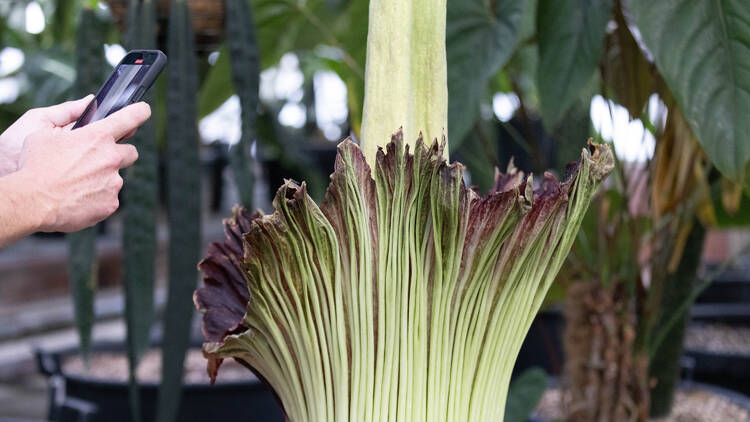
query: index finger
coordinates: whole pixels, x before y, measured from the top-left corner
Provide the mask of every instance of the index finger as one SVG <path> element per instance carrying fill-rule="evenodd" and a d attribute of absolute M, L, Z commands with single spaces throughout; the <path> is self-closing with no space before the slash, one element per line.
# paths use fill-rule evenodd
<path fill-rule="evenodd" d="M 102 131 L 110 135 L 116 140 L 120 140 L 143 124 L 150 117 L 151 113 L 149 105 L 144 102 L 140 102 L 125 107 L 103 119 L 85 126 L 82 130 L 95 131 L 97 132 Z"/>

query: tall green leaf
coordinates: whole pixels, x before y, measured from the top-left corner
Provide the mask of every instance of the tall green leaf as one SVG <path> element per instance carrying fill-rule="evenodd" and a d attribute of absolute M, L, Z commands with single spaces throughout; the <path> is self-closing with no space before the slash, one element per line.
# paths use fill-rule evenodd
<path fill-rule="evenodd" d="M 156 232 L 158 201 L 158 156 L 154 123 L 148 120 L 129 141 L 139 150 L 139 160 L 126 171 L 124 191 L 123 244 L 124 257 L 123 270 L 123 283 L 125 299 L 125 318 L 127 326 L 127 346 L 129 367 L 131 419 L 138 422 L 141 418 L 138 385 L 135 373 L 139 360 L 149 346 L 150 330 L 154 317 L 154 297 L 155 261 L 157 237 Z M 126 43 L 128 49 L 156 49 L 156 17 L 152 0 L 131 0 L 129 4 Z M 151 103 L 154 97 L 150 93 L 145 99 Z"/>
<path fill-rule="evenodd" d="M 726 176 L 734 181 L 747 183 L 746 177 L 750 160 L 750 120 L 747 116 L 750 109 L 750 2 L 743 0 L 718 0 L 712 1 L 690 0 L 632 0 L 632 17 L 640 30 L 643 41 L 653 55 L 655 63 L 699 141 L 716 167 Z"/>
<path fill-rule="evenodd" d="M 94 321 L 94 296 L 97 283 L 96 241 L 97 235 L 97 225 L 68 235 L 69 245 L 69 252 L 68 273 L 73 294 L 75 319 L 80 341 L 81 354 L 87 359 L 91 340 L 91 333 Z M 74 89 L 76 96 L 81 97 L 91 93 L 95 93 L 103 75 L 105 63 L 102 45 L 102 35 L 95 11 L 90 8 L 85 8 L 81 13 L 77 32 L 76 67 L 76 80 L 74 84 Z"/>
<path fill-rule="evenodd" d="M 189 9 L 185 0 L 177 0 L 172 3 L 169 22 L 168 45 L 170 64 L 167 70 L 168 82 L 167 179 L 168 183 L 169 259 L 168 265 L 169 285 L 167 304 L 164 316 L 162 383 L 160 387 L 157 422 L 170 422 L 176 420 L 180 402 L 185 352 L 189 346 L 192 309 L 192 293 L 197 281 L 196 265 L 201 252 L 200 217 L 200 180 L 199 141 L 196 128 L 198 74 L 193 42 L 194 38 Z"/>
<path fill-rule="evenodd" d="M 259 98 L 260 59 L 256 38 L 252 11 L 246 0 L 226 0 L 226 28 L 232 79 L 235 90 L 239 96 L 241 108 L 241 137 L 239 143 L 233 147 L 230 153 L 230 160 L 236 183 L 238 187 L 242 205 L 248 208 L 252 208 L 254 182 L 251 149 L 255 136 Z"/>
<path fill-rule="evenodd" d="M 578 97 L 579 93 L 587 84 L 599 63 L 603 49 L 606 26 L 612 15 L 612 0 L 540 0 L 538 5 L 537 20 L 537 30 L 540 59 L 537 76 L 543 119 L 547 127 L 554 128 L 568 109 Z"/>
<path fill-rule="evenodd" d="M 508 61 L 517 45 L 526 2 L 522 0 L 449 0 L 447 6 L 447 28 L 446 33 L 448 68 L 448 88 L 449 92 L 448 129 L 451 149 L 455 151 L 472 127 L 479 113 L 479 106 L 485 95 L 489 79 Z"/>
<path fill-rule="evenodd" d="M 98 264 L 96 258 L 97 225 L 77 232 L 68 234 L 69 258 L 68 265 L 68 273 L 73 296 L 74 314 L 75 322 L 78 333 L 81 352 L 83 357 L 87 361 L 90 347 L 92 331 L 95 317 L 94 298 L 97 285 L 97 278 Z"/>

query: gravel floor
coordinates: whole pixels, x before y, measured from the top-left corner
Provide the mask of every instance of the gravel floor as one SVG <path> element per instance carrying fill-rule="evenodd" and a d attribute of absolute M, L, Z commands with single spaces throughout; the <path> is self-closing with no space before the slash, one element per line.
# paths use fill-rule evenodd
<path fill-rule="evenodd" d="M 84 366 L 82 359 L 77 355 L 70 357 L 63 362 L 63 372 L 70 374 L 85 375 L 92 378 L 108 380 L 126 381 L 128 377 L 128 366 L 126 356 L 121 353 L 107 352 L 96 352 L 90 358 L 88 371 Z M 201 350 L 191 349 L 186 356 L 185 365 L 185 382 L 189 384 L 209 383 L 209 378 L 206 372 L 206 360 L 203 356 Z M 142 359 L 137 369 L 137 377 L 142 382 L 159 382 L 161 373 L 161 351 L 153 349 L 147 352 Z M 246 381 L 255 379 L 254 375 L 247 369 L 232 360 L 225 360 L 222 365 L 216 383 L 236 381 Z"/>
<path fill-rule="evenodd" d="M 722 354 L 750 354 L 750 327 L 732 326 L 721 324 L 691 324 L 687 332 L 685 345 L 686 349 L 712 352 Z"/>
<path fill-rule="evenodd" d="M 47 388 L 46 379 L 40 375 L 34 374 L 20 377 L 11 382 L 0 382 L 0 422 L 5 418 L 19 418 L 39 420 L 45 419 L 47 411 Z"/>
<path fill-rule="evenodd" d="M 679 391 L 676 396 L 675 403 L 671 417 L 652 420 L 654 422 L 750 422 L 750 413 L 724 398 L 709 391 L 695 389 L 690 391 Z M 562 419 L 561 390 L 557 388 L 547 390 L 540 401 L 535 414 L 538 417 L 549 420 L 558 420 Z"/>

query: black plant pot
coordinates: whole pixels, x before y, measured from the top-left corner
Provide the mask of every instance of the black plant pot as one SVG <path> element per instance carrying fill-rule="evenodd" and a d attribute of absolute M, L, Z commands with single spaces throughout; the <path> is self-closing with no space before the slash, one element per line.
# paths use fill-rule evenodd
<path fill-rule="evenodd" d="M 50 405 L 48 419 L 60 422 L 127 422 L 131 421 L 128 397 L 128 383 L 118 381 L 106 381 L 64 373 L 61 364 L 64 358 L 79 353 L 75 347 L 67 350 L 49 351 L 36 350 L 39 370 L 49 378 Z M 272 391 L 258 380 L 218 383 L 213 387 L 207 384 L 188 384 L 183 387 L 183 393 L 177 420 L 184 422 L 196 422 L 230 420 L 284 422 L 283 413 Z M 140 393 L 142 421 L 148 422 L 154 421 L 157 405 L 158 383 L 141 383 Z M 122 344 L 101 344 L 93 346 L 92 351 L 123 351 Z"/>
<path fill-rule="evenodd" d="M 697 299 L 695 303 L 706 303 L 710 304 L 729 303 L 741 303 L 750 304 L 750 275 L 747 264 L 737 269 L 726 271 L 716 278 Z M 709 266 L 707 272 L 710 274 L 715 266 Z"/>
<path fill-rule="evenodd" d="M 750 352 L 730 354 L 713 352 L 704 350 L 691 349 L 686 347 L 684 354 L 687 365 L 687 370 L 692 373 L 692 378 L 697 381 L 709 383 L 734 390 L 750 396 Z M 701 323 L 717 323 L 737 327 L 750 327 L 750 303 L 726 303 L 722 304 L 694 304 L 692 315 L 693 321 Z"/>

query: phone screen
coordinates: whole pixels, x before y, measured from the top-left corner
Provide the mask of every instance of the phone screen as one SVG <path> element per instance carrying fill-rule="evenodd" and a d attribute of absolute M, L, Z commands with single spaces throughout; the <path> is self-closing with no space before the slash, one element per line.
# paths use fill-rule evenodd
<path fill-rule="evenodd" d="M 79 119 L 74 128 L 85 126 L 91 122 L 100 120 L 124 107 L 130 103 L 137 89 L 142 86 L 145 77 L 149 71 L 150 65 L 146 64 L 120 64 Z"/>

